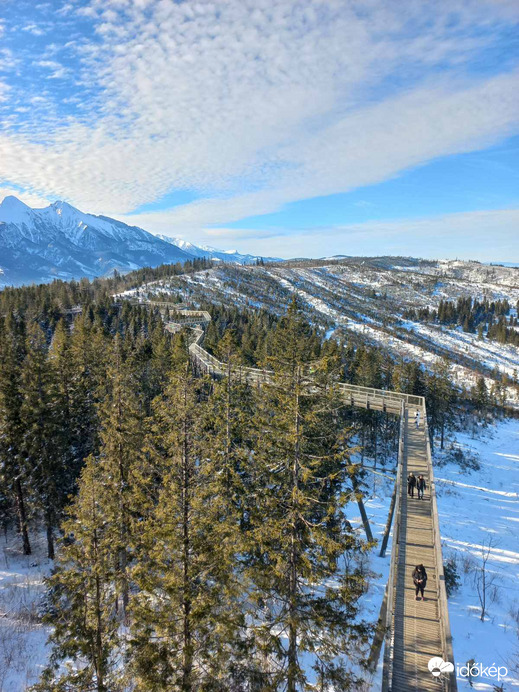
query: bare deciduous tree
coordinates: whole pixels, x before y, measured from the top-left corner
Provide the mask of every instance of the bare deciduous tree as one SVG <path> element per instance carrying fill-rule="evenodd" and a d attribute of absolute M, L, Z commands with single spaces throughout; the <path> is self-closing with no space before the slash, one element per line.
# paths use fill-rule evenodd
<path fill-rule="evenodd" d="M 481 612 L 480 618 L 483 622 L 487 613 L 488 600 L 497 600 L 498 584 L 497 574 L 489 572 L 488 565 L 488 561 L 493 548 L 497 546 L 496 540 L 492 536 L 481 545 L 480 556 L 481 562 L 476 568 L 474 575 L 474 585 L 477 592 L 481 607 Z"/>

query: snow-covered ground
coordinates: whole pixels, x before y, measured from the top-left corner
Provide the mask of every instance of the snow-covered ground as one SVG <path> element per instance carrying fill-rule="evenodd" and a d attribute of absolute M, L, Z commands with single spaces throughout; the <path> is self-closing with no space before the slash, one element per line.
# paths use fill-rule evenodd
<path fill-rule="evenodd" d="M 51 564 L 45 556 L 45 542 L 43 537 L 31 533 L 32 556 L 25 556 L 21 554 L 19 537 L 13 533 L 8 533 L 7 538 L 2 538 L 2 548 L 0 552 L 0 692 L 23 692 L 37 681 L 48 656 L 46 644 L 48 629 L 42 626 L 40 620 L 40 610 L 42 598 L 45 592 L 44 577 L 49 573 Z"/>
<path fill-rule="evenodd" d="M 505 691 L 519 688 L 519 420 L 507 420 L 489 428 L 476 440 L 468 434 L 459 434 L 457 440 L 463 451 L 479 457 L 480 470 L 468 473 L 452 462 L 436 470 L 437 491 L 444 561 L 451 556 L 455 557 L 461 581 L 460 589 L 449 598 L 449 609 L 455 660 L 460 666 L 472 659 L 484 666 L 506 666 L 511 673 L 503 682 Z M 481 608 L 476 582 L 481 577 L 482 558 L 488 551 L 487 574 L 488 594 L 487 615 L 483 623 L 480 618 Z M 473 690 L 492 690 L 496 677 L 482 677 L 473 680 Z M 459 690 L 470 689 L 467 680 L 458 676 Z"/>
<path fill-rule="evenodd" d="M 477 457 L 480 470 L 466 471 L 453 462 L 435 468 L 444 560 L 455 556 L 462 586 L 448 601 L 456 664 L 463 666 L 471 659 L 485 667 L 504 666 L 510 671 L 504 683 L 504 690 L 519 689 L 519 672 L 512 670 L 519 660 L 519 420 L 506 420 L 488 428 L 474 438 L 468 433 L 457 434 L 457 444 L 465 453 Z M 23 692 L 36 680 L 49 655 L 45 644 L 48 632 L 40 625 L 38 612 L 44 591 L 43 577 L 50 571 L 50 562 L 46 559 L 43 537 L 32 536 L 34 555 L 25 557 L 21 554 L 18 536 L 9 534 L 0 554 L 0 692 Z M 365 505 L 374 536 L 381 541 L 386 523 L 393 483 L 390 463 L 368 477 L 368 489 Z M 363 598 L 360 617 L 373 623 L 377 620 L 389 572 L 391 545 L 390 539 L 385 558 L 378 557 L 379 546 L 367 556 L 367 564 L 372 572 L 369 591 Z M 481 569 L 482 549 L 488 549 L 487 578 L 494 582 L 488 589 L 487 615 L 484 622 L 480 621 L 481 608 L 476 585 L 477 571 Z M 348 507 L 348 519 L 363 532 L 357 505 L 353 502 Z M 473 690 L 493 690 L 493 678 L 473 679 Z M 380 689 L 380 667 L 370 683 L 373 691 Z M 459 690 L 469 689 L 468 682 L 459 676 Z"/>

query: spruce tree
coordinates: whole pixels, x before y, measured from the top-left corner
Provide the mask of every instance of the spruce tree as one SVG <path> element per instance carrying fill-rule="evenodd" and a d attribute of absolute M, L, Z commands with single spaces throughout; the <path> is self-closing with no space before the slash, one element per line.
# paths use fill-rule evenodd
<path fill-rule="evenodd" d="M 107 340 L 101 328 L 93 326 L 90 311 L 85 312 L 76 319 L 70 341 L 69 355 L 73 374 L 70 394 L 72 443 L 78 463 L 97 450 L 99 445 L 99 435 L 98 405 L 103 397 L 106 383 L 106 366 Z"/>
<path fill-rule="evenodd" d="M 61 445 L 61 431 L 59 427 L 59 412 L 54 410 L 54 398 L 50 392 L 53 386 L 52 371 L 48 366 L 46 337 L 37 324 L 33 324 L 29 327 L 27 341 L 27 354 L 22 372 L 21 389 L 22 398 L 21 415 L 23 422 L 22 448 L 27 476 L 32 489 L 36 506 L 40 508 L 47 534 L 47 552 L 50 559 L 54 559 L 54 531 L 58 524 L 62 507 L 64 506 L 67 488 L 62 489 L 61 485 L 64 468 L 63 463 L 66 458 Z"/>
<path fill-rule="evenodd" d="M 236 606 L 238 597 L 234 560 L 236 527 L 228 522 L 228 505 L 222 497 L 207 460 L 209 443 L 203 433 L 202 394 L 186 362 L 173 370 L 164 395 L 155 401 L 149 445 L 151 458 L 161 482 L 157 505 L 148 519 L 141 526 L 141 556 L 132 573 L 137 589 L 131 602 L 132 620 L 132 676 L 136 689 L 150 691 L 180 690 L 187 692 L 202 689 L 231 690 L 229 680 L 236 666 L 236 651 L 241 645 L 237 633 L 244 625 L 240 608 Z"/>
<path fill-rule="evenodd" d="M 303 654 L 310 658 L 326 684 L 333 684 L 349 690 L 355 679 L 341 654 L 347 651 L 353 655 L 352 642 L 365 636 L 364 626 L 355 624 L 356 604 L 364 586 L 362 571 L 350 569 L 341 574 L 340 559 L 346 554 L 353 558 L 362 548 L 344 515 L 345 507 L 353 492 L 355 469 L 348 461 L 347 439 L 339 432 L 342 403 L 334 385 L 337 363 L 326 359 L 316 364 L 314 360 L 316 353 L 312 334 L 293 303 L 275 331 L 266 365 L 274 371 L 274 382 L 257 390 L 256 436 L 253 453 L 257 480 L 249 543 L 249 577 L 254 585 L 251 596 L 259 611 L 253 625 L 258 655 L 264 671 L 261 690 L 278 690 L 282 684 L 288 692 L 311 688 L 302 661 Z"/>
<path fill-rule="evenodd" d="M 107 504 L 103 509 L 108 525 L 115 565 L 116 607 L 120 609 L 122 620 L 126 617 L 129 599 L 129 573 L 132 551 L 134 547 L 133 530 L 147 511 L 149 501 L 145 488 L 149 479 L 148 466 L 143 449 L 145 432 L 143 407 L 135 393 L 138 380 L 131 368 L 132 363 L 123 361 L 123 347 L 120 337 L 116 334 L 111 351 L 107 372 L 107 393 L 99 408 L 100 434 L 100 448 L 98 458 L 98 472 L 106 492 Z"/>
<path fill-rule="evenodd" d="M 47 620 L 53 628 L 50 638 L 52 648 L 49 665 L 44 671 L 40 682 L 34 689 L 38 692 L 64 692 L 70 690 L 81 692 L 116 692 L 123 689 L 120 683 L 121 676 L 118 670 L 119 634 L 119 620 L 116 612 L 114 594 L 114 567 L 112 537 L 104 510 L 110 500 L 100 478 L 98 462 L 92 455 L 87 461 L 81 475 L 78 494 L 68 512 L 69 516 L 63 525 L 64 537 L 61 542 L 54 572 L 48 581 L 51 606 Z M 73 664 L 62 665 L 64 661 L 73 661 Z"/>
<path fill-rule="evenodd" d="M 65 320 L 59 320 L 55 330 L 48 351 L 48 367 L 50 371 L 50 388 L 48 394 L 48 402 L 50 414 L 54 420 L 59 436 L 59 452 L 62 456 L 60 478 L 61 494 L 64 501 L 75 492 L 77 483 L 83 463 L 83 458 L 79 458 L 76 449 L 76 442 L 74 438 L 74 403 L 73 399 L 75 372 L 71 357 L 69 328 Z"/>
<path fill-rule="evenodd" d="M 432 372 L 427 374 L 427 389 L 426 396 L 428 421 L 431 439 L 431 446 L 434 447 L 434 437 L 439 431 L 441 450 L 444 446 L 445 432 L 451 420 L 451 411 L 450 409 L 453 398 L 453 390 L 451 382 L 451 367 L 448 358 L 443 358 L 436 361 L 433 365 Z"/>
<path fill-rule="evenodd" d="M 18 527 L 22 542 L 23 553 L 27 555 L 32 554 L 28 531 L 27 478 L 22 444 L 23 434 L 23 423 L 21 412 L 23 397 L 21 391 L 21 379 L 22 365 L 25 354 L 25 331 L 23 321 L 14 317 L 12 313 L 8 313 L 0 335 L 0 472 L 3 486 L 8 490 L 15 503 Z"/>

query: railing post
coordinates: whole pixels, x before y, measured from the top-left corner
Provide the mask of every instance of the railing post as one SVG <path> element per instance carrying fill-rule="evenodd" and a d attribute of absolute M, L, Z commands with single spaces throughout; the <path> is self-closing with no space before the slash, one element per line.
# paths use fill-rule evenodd
<path fill-rule="evenodd" d="M 386 634 L 384 640 L 384 655 L 382 685 L 382 692 L 389 692 L 392 688 L 391 679 L 392 675 L 394 634 L 394 601 L 396 585 L 397 568 L 401 514 L 402 480 L 405 452 L 406 409 L 403 399 L 401 405 L 401 411 L 399 437 L 398 466 L 396 481 L 396 497 L 395 501 L 396 515 L 394 522 L 390 569 L 387 586 L 388 590 L 386 617 Z"/>

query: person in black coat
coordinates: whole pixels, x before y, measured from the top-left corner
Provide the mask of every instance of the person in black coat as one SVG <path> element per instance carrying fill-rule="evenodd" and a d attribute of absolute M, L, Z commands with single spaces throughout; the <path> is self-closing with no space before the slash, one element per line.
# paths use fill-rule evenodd
<path fill-rule="evenodd" d="M 417 480 L 417 487 L 418 499 L 423 499 L 424 497 L 424 490 L 427 488 L 426 483 L 424 477 L 420 475 Z"/>
<path fill-rule="evenodd" d="M 424 590 L 426 586 L 427 580 L 427 574 L 424 566 L 425 565 L 421 564 L 416 566 L 412 574 L 413 582 L 415 586 L 415 594 L 416 600 L 420 600 L 419 592 L 421 595 L 421 599 L 425 601 L 424 594 Z"/>
<path fill-rule="evenodd" d="M 417 480 L 413 473 L 411 472 L 408 477 L 407 479 L 408 487 L 408 494 L 412 497 L 414 497 L 414 489 L 416 486 Z"/>

